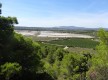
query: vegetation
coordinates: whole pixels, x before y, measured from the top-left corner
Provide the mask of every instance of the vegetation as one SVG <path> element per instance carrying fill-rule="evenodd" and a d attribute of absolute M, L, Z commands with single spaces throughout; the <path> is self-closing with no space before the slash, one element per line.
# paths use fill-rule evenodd
<path fill-rule="evenodd" d="M 61 47 L 61 48 L 57 46 L 44 44 L 35 42 L 28 38 L 26 38 L 23 36 L 14 32 L 14 24 L 17 24 L 18 22 L 16 18 L 14 17 L 1 17 L 0 15 L 0 80 L 107 80 L 108 78 L 108 32 L 107 32 L 102 29 L 101 28 L 98 32 L 100 43 L 96 48 L 97 53 L 96 54 L 86 53 L 87 52 L 79 53 L 69 52 L 65 50 Z M 81 43 L 74 42 L 78 40 L 77 39 L 69 40 L 69 39 L 64 41 L 67 42 L 65 43 L 77 45 L 86 44 L 85 48 L 86 47 L 90 47 L 90 44 L 94 43 L 92 42 L 88 39 L 78 39 L 80 40 L 79 42 Z M 95 42 L 95 47 L 97 43 Z"/>
<path fill-rule="evenodd" d="M 79 38 L 71 38 L 69 39 L 65 39 L 57 40 L 49 41 L 48 43 L 54 44 L 67 46 L 72 47 L 76 47 L 89 48 L 95 48 L 97 44 L 98 46 L 99 42 L 89 39 Z"/>
<path fill-rule="evenodd" d="M 0 76 L 2 80 L 4 80 L 8 78 L 9 79 L 12 73 L 13 76 L 12 77 L 17 74 L 13 74 L 14 70 L 13 72 L 14 68 L 15 70 L 17 69 L 18 71 L 18 63 L 20 68 L 21 67 L 22 67 L 21 72 L 21 76 L 24 77 L 22 76 L 27 76 L 27 74 L 25 73 L 36 72 L 38 69 L 38 67 L 40 63 L 40 59 L 38 55 L 38 51 L 40 48 L 39 44 L 35 42 L 32 41 L 32 40 L 24 38 L 23 36 L 15 33 L 14 30 L 14 24 L 18 23 L 16 18 L 12 17 L 0 17 L 0 60 L 1 70 L 1 74 Z M 16 70 L 15 72 L 17 72 Z M 5 75 L 5 79 L 4 77 Z M 17 67 L 14 67 L 15 66 Z M 10 70 L 12 71 L 9 71 Z"/>
<path fill-rule="evenodd" d="M 43 66 L 44 70 L 54 78 L 54 80 L 64 80 L 62 79 L 67 80 L 73 80 L 82 78 L 81 79 L 81 80 L 85 78 L 84 77 L 86 76 L 86 71 L 88 71 L 89 67 L 88 63 L 89 63 L 88 61 L 91 57 L 92 56 L 88 53 L 84 54 L 86 53 L 81 54 L 69 53 L 69 52 L 64 50 L 61 48 L 59 48 L 55 46 L 56 47 L 52 46 L 46 46 L 46 45 L 42 47 L 41 50 L 43 52 L 40 52 L 41 54 L 42 61 L 44 65 Z"/>
<path fill-rule="evenodd" d="M 100 29 L 98 32 L 98 34 L 100 42 L 99 46 L 97 46 L 97 53 L 99 54 L 94 54 L 92 60 L 92 65 L 88 73 L 89 78 L 92 80 L 107 80 L 108 78 L 108 32 L 104 31 L 106 30 Z"/>
<path fill-rule="evenodd" d="M 20 75 L 20 72 L 22 68 L 18 63 L 6 63 L 3 65 L 1 65 L 1 75 L 5 78 L 3 79 L 9 80 L 10 79 L 17 74 L 18 75 Z"/>

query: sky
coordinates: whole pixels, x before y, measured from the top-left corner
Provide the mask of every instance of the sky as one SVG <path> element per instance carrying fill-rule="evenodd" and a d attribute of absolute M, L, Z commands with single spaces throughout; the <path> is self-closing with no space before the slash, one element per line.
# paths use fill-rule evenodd
<path fill-rule="evenodd" d="M 97 28 L 101 27 L 108 28 L 108 0 L 0 0 L 0 1 L 2 4 L 2 16 L 10 16 L 17 17 L 17 18 L 19 22 L 18 26 L 38 27 L 47 27 L 64 26 L 75 26 L 82 27 L 93 28 Z"/>

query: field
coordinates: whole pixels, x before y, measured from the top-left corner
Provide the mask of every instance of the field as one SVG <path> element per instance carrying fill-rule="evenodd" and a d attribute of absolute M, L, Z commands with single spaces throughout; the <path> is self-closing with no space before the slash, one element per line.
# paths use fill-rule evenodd
<path fill-rule="evenodd" d="M 67 50 L 70 52 L 77 52 L 77 53 L 85 51 L 84 52 L 96 53 L 95 52 L 95 50 L 94 50 L 97 44 L 98 46 L 99 42 L 95 41 L 96 36 L 94 35 L 96 35 L 96 31 L 84 31 L 86 30 L 82 31 L 35 31 L 21 30 L 17 30 L 16 32 L 21 34 L 27 37 L 29 37 L 35 41 L 41 42 L 48 45 L 53 45 L 63 47 L 63 48 L 67 46 L 68 48 Z"/>
<path fill-rule="evenodd" d="M 78 34 L 75 33 L 63 32 L 49 31 L 36 31 L 22 30 L 16 30 L 16 32 L 21 34 L 25 36 L 33 36 L 39 38 L 41 37 L 46 38 L 46 37 L 51 38 L 93 38 L 95 37 L 88 35 L 84 34 L 80 34 L 76 33 Z"/>
<path fill-rule="evenodd" d="M 79 34 L 88 35 L 92 36 L 97 37 L 97 30 L 64 30 L 60 31 L 55 31 L 57 32 L 66 33 L 70 33 Z"/>
<path fill-rule="evenodd" d="M 98 46 L 99 43 L 98 42 L 91 39 L 86 39 L 88 38 L 84 39 L 86 38 L 71 38 L 67 39 L 62 39 L 58 40 L 48 41 L 48 43 L 53 44 L 61 45 L 71 47 L 75 47 L 88 48 L 95 48 L 97 44 Z"/>

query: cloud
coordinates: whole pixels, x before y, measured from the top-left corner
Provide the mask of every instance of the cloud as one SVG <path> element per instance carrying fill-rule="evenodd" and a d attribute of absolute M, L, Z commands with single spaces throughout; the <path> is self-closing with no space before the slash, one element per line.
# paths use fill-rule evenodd
<path fill-rule="evenodd" d="M 20 24 L 18 25 L 29 26 L 44 27 L 48 27 L 59 26 L 77 26 L 81 27 L 79 26 L 84 27 L 106 27 L 107 29 L 108 21 L 108 16 L 107 18 L 108 14 L 108 13 L 97 14 L 83 13 L 78 13 L 80 14 L 76 13 L 78 14 L 72 14 L 66 15 L 66 14 L 64 15 L 60 15 L 60 18 L 59 15 L 52 17 L 35 18 L 31 17 L 27 18 L 21 18 L 19 17 L 18 19 Z"/>

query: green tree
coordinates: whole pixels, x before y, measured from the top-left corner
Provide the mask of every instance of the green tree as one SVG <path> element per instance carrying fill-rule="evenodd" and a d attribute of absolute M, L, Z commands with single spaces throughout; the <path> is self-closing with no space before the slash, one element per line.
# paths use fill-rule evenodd
<path fill-rule="evenodd" d="M 10 80 L 10 78 L 15 77 L 13 76 L 17 75 L 16 78 L 17 80 L 17 76 L 20 74 L 22 67 L 17 63 L 6 63 L 2 65 L 1 64 L 0 71 L 1 69 L 0 74 L 2 76 L 4 76 L 5 80 Z"/>
<path fill-rule="evenodd" d="M 57 60 L 62 61 L 62 60 L 64 56 L 65 51 L 62 50 L 64 49 L 58 48 L 55 52 L 55 56 Z"/>
<path fill-rule="evenodd" d="M 2 42 L 3 45 L 6 44 L 9 39 L 9 37 L 13 34 L 14 28 L 14 24 L 18 24 L 18 22 L 16 18 L 17 17 L 2 17 L 4 16 L 0 17 L 0 45 Z"/>
<path fill-rule="evenodd" d="M 17 17 L 5 17 L 1 16 L 3 17 L 0 16 L 0 54 L 1 52 L 0 57 L 1 55 L 0 60 L 0 64 L 4 64 L 6 61 L 7 59 L 8 61 L 9 56 L 8 58 L 10 50 L 11 46 L 10 48 L 10 43 L 12 40 L 12 38 L 14 34 L 14 24 L 18 24 L 18 22 L 16 18 Z"/>
<path fill-rule="evenodd" d="M 103 29 L 100 29 L 98 32 L 99 42 L 101 43 L 97 46 L 96 50 L 97 48 L 97 53 L 93 55 L 92 62 L 92 66 L 88 73 L 90 74 L 88 75 L 90 79 L 95 80 L 107 80 L 108 78 L 108 32 Z M 95 76 L 92 75 L 95 74 Z"/>
<path fill-rule="evenodd" d="M 36 74 L 37 71 L 40 64 L 40 58 L 38 54 L 38 50 L 40 49 L 40 45 L 37 43 L 28 38 L 26 38 L 23 36 L 14 32 L 14 24 L 18 24 L 18 22 L 16 18 L 14 17 L 0 17 L 0 65 L 3 65 L 8 62 L 13 63 L 15 62 L 21 65 L 22 69 L 22 73 L 21 74 L 26 78 L 29 76 L 29 77 L 32 76 L 28 73 Z M 24 76 L 26 74 L 27 77 Z"/>
<path fill-rule="evenodd" d="M 77 55 L 77 59 L 74 54 L 75 53 L 70 53 L 66 55 L 65 55 L 62 61 L 61 66 L 62 64 L 61 69 L 61 73 L 62 77 L 65 77 L 63 78 L 69 80 L 72 79 L 75 74 L 78 67 L 78 63 L 79 59 Z"/>
<path fill-rule="evenodd" d="M 11 58 L 10 60 L 13 61 L 20 63 L 24 71 L 25 70 L 32 71 L 36 71 L 37 70 L 40 63 L 40 58 L 38 54 L 38 50 L 40 49 L 40 45 L 38 43 L 34 42 L 30 39 L 29 38 L 25 38 L 21 35 L 17 34 L 15 34 L 13 41 L 11 45 L 12 45 L 12 51 L 14 51 L 10 54 Z"/>

